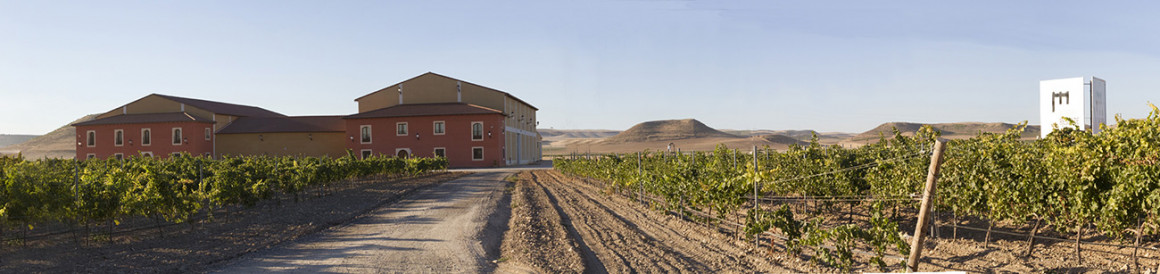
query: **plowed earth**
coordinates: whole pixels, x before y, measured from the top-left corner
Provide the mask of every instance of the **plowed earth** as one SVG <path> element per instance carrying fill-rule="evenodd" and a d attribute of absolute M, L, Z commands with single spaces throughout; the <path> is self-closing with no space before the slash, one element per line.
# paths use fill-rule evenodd
<path fill-rule="evenodd" d="M 810 267 L 802 265 L 785 266 L 773 264 L 767 259 L 755 255 L 746 242 L 704 227 L 646 208 L 620 196 L 604 194 L 598 187 L 571 179 L 555 171 L 519 172 L 512 198 L 512 216 L 502 249 L 498 271 L 549 273 L 634 273 L 663 273 L 686 272 L 709 273 L 732 272 L 810 272 Z"/>
<path fill-rule="evenodd" d="M 720 273 L 752 272 L 765 273 L 839 273 L 841 269 L 810 263 L 809 250 L 798 256 L 785 256 L 782 240 L 776 240 L 772 252 L 767 237 L 763 238 L 759 249 L 752 248 L 752 241 L 736 237 L 732 226 L 724 225 L 707 226 L 652 209 L 622 195 L 608 192 L 602 182 L 569 177 L 553 170 L 518 172 L 512 195 L 509 227 L 502 246 L 498 272 L 558 273 L 671 273 L 675 272 Z M 1154 239 L 1134 250 L 1123 243 L 1100 236 L 1087 236 L 1082 240 L 1093 244 L 1083 244 L 1083 262 L 1076 261 L 1073 241 L 1038 240 L 1030 257 L 1022 255 L 1027 251 L 1026 236 L 1000 235 L 999 231 L 1026 235 L 1029 225 L 997 224 L 989 242 L 984 244 L 985 232 L 961 230 L 952 231 L 945 216 L 938 220 L 940 237 L 927 238 L 919 271 L 962 271 L 976 273 L 1020 273 L 1039 272 L 1062 273 L 1160 273 L 1160 253 Z M 857 263 L 850 270 L 857 272 L 877 272 L 884 271 L 865 263 L 868 259 L 865 255 L 855 254 Z M 891 252 L 887 271 L 902 271 L 898 254 Z M 900 231 L 913 232 L 913 222 L 902 221 Z M 1041 228 L 1040 236 L 1067 238 Z M 986 227 L 982 222 L 964 220 L 959 224 Z M 1138 251 L 1140 269 L 1136 268 L 1130 255 Z"/>

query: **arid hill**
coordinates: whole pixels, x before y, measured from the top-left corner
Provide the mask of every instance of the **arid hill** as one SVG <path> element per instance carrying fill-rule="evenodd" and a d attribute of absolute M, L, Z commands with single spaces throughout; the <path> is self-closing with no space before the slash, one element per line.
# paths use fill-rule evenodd
<path fill-rule="evenodd" d="M 14 154 L 18 153 L 22 154 L 24 158 L 29 159 L 54 158 L 71 159 L 75 157 L 76 149 L 76 133 L 75 128 L 70 125 L 85 121 L 93 120 L 97 115 L 91 114 L 80 118 L 44 135 L 31 139 L 19 144 L 6 147 L 0 150 L 0 154 Z"/>
<path fill-rule="evenodd" d="M 699 121 L 692 119 L 685 119 L 681 120 L 671 120 L 651 121 L 638 124 L 623 132 L 611 137 L 606 138 L 603 142 L 612 143 L 663 141 L 678 140 L 696 138 L 744 138 L 739 136 L 722 132 L 707 126 Z"/>
<path fill-rule="evenodd" d="M 659 151 L 668 149 L 671 143 L 675 149 L 686 151 L 710 151 L 720 144 L 733 149 L 748 150 L 755 146 L 762 148 L 786 149 L 793 144 L 803 144 L 801 140 L 781 134 L 736 135 L 723 132 L 710 127 L 694 119 L 670 120 L 644 122 L 614 136 L 605 138 L 573 138 L 562 141 L 549 141 L 551 137 L 545 137 L 545 155 L 566 155 L 572 153 L 631 153 L 647 150 Z M 814 131 L 803 131 L 808 133 L 812 137 Z"/>
<path fill-rule="evenodd" d="M 1006 123 L 961 122 L 963 123 L 943 123 L 929 124 L 934 129 L 941 132 L 941 136 L 945 138 L 956 139 L 964 139 L 973 137 L 981 132 L 996 133 L 1002 133 L 1017 125 Z M 882 124 L 868 131 L 856 135 L 848 139 L 847 142 L 856 143 L 875 142 L 880 138 L 880 134 L 887 137 L 893 136 L 893 131 L 895 128 L 905 136 L 911 136 L 923 126 L 928 124 L 904 122 L 892 122 Z M 1040 127 L 1038 126 L 1029 125 L 1021 135 L 1024 138 L 1034 138 L 1039 135 Z"/>
<path fill-rule="evenodd" d="M 570 130 L 542 129 L 538 129 L 538 131 L 544 139 L 555 138 L 603 138 L 613 136 L 621 132 L 620 131 L 612 130 Z"/>
<path fill-rule="evenodd" d="M 33 138 L 38 137 L 38 135 L 22 135 L 4 134 L 0 134 L 0 148 L 21 143 L 22 143 Z"/>
<path fill-rule="evenodd" d="M 787 145 L 792 144 L 805 145 L 810 143 L 798 139 L 783 135 L 773 134 L 769 134 L 767 135 L 762 135 L 750 137 L 752 139 L 758 140 L 762 140 L 767 142 L 779 144 L 785 144 Z"/>

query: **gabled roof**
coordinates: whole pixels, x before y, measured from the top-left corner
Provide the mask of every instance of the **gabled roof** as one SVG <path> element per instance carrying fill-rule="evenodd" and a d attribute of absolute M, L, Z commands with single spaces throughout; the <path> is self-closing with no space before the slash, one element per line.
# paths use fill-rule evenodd
<path fill-rule="evenodd" d="M 152 123 L 177 122 L 195 122 L 212 123 L 214 121 L 197 117 L 184 112 L 174 112 L 172 113 L 159 113 L 137 114 L 130 114 L 120 115 L 99 119 L 82 122 L 71 125 L 74 126 L 105 125 L 112 124 L 129 124 Z"/>
<path fill-rule="evenodd" d="M 389 107 L 351 115 L 344 117 L 346 119 L 376 118 L 395 117 L 430 116 L 437 115 L 465 115 L 488 114 L 498 114 L 503 115 L 502 111 L 472 104 L 462 103 L 432 103 L 428 104 L 409 104 L 397 105 Z"/>
<path fill-rule="evenodd" d="M 538 111 L 539 109 L 528 103 L 509 93 L 496 89 L 462 80 L 432 72 L 426 72 L 426 73 L 419 75 L 383 88 L 367 94 L 355 99 L 356 102 L 370 95 L 384 90 L 391 87 L 396 87 L 400 84 L 426 75 L 432 75 L 441 77 L 457 81 L 464 83 L 470 84 L 501 93 Z"/>
<path fill-rule="evenodd" d="M 220 134 L 263 133 L 307 132 L 345 132 L 345 126 L 341 116 L 298 116 L 296 117 L 243 117 L 233 121 L 233 122 L 216 133 Z"/>
<path fill-rule="evenodd" d="M 204 100 L 180 97 L 160 94 L 152 94 L 160 97 L 215 113 L 229 115 L 244 117 L 285 117 L 285 115 L 257 107 Z"/>

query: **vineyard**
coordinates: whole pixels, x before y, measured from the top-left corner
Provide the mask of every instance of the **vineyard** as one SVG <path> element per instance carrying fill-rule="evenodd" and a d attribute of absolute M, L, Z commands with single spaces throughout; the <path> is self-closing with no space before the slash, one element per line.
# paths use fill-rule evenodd
<path fill-rule="evenodd" d="M 25 240 L 2 232 L 15 230 L 25 234 L 42 225 L 78 227 L 103 224 L 111 229 L 127 219 L 151 219 L 159 223 L 186 223 L 195 215 L 209 215 L 201 222 L 212 221 L 214 210 L 253 206 L 260 201 L 280 196 L 291 197 L 296 201 L 309 189 L 322 195 L 333 182 L 376 175 L 413 175 L 447 168 L 447 160 L 421 158 L 409 159 L 378 157 L 359 159 L 349 156 L 337 159 L 325 158 L 261 157 L 227 157 L 218 160 L 182 155 L 163 159 L 136 157 L 123 160 L 63 160 L 49 159 L 30 161 L 19 158 L 0 158 L 0 236 L 8 242 Z"/>
<path fill-rule="evenodd" d="M 719 146 L 714 152 L 674 153 L 646 151 L 635 155 L 559 158 L 554 162 L 557 169 L 567 174 L 604 181 L 616 191 L 643 198 L 656 197 L 662 210 L 714 212 L 714 222 L 725 222 L 734 216 L 746 216 L 740 222 L 749 236 L 775 230 L 784 238 L 786 253 L 796 254 L 813 249 L 812 260 L 847 270 L 855 262 L 852 249 L 856 246 L 871 250 L 870 263 L 883 270 L 889 267 L 882 259 L 887 253 L 906 256 L 910 248 L 900 235 L 911 231 L 899 229 L 899 211 L 915 212 L 930 162 L 931 147 L 940 134 L 927 126 L 909 137 L 899 133 L 858 148 L 818 145 L 816 140 L 808 145 L 794 146 L 784 153 L 764 148 L 745 153 Z M 1125 120 L 1117 117 L 1116 127 L 1106 128 L 1098 135 L 1067 129 L 1057 130 L 1043 140 L 1019 141 L 1025 123 L 1002 134 L 982 133 L 971 139 L 952 140 L 947 143 L 936 194 L 935 211 L 958 218 L 976 218 L 990 223 L 1032 224 L 1032 233 L 1047 227 L 1061 235 L 1072 235 L 1077 239 L 1093 233 L 1130 245 L 1155 239 L 1160 229 L 1160 111 L 1154 106 L 1146 119 Z M 809 201 L 815 211 L 836 212 L 855 207 L 869 210 L 865 223 L 837 222 L 820 213 L 802 217 L 801 201 Z"/>

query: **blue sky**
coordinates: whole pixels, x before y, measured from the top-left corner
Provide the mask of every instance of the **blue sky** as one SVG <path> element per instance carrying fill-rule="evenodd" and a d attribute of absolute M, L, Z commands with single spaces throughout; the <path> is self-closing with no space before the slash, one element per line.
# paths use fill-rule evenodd
<path fill-rule="evenodd" d="M 0 133 L 42 134 L 83 115 L 104 112 L 151 93 L 157 93 L 259 106 L 289 115 L 348 115 L 358 110 L 353 99 L 391 84 L 430 71 L 510 92 L 540 109 L 541 128 L 574 129 L 623 129 L 647 120 L 696 118 L 718 129 L 813 129 L 821 131 L 862 132 L 884 122 L 1038 122 L 1038 81 L 1093 75 L 1108 80 L 1108 116 L 1119 113 L 1130 119 L 1147 116 L 1149 102 L 1160 103 L 1160 15 L 1160 5 L 1153 2 L 1031 1 L 183 1 L 0 1 Z"/>

